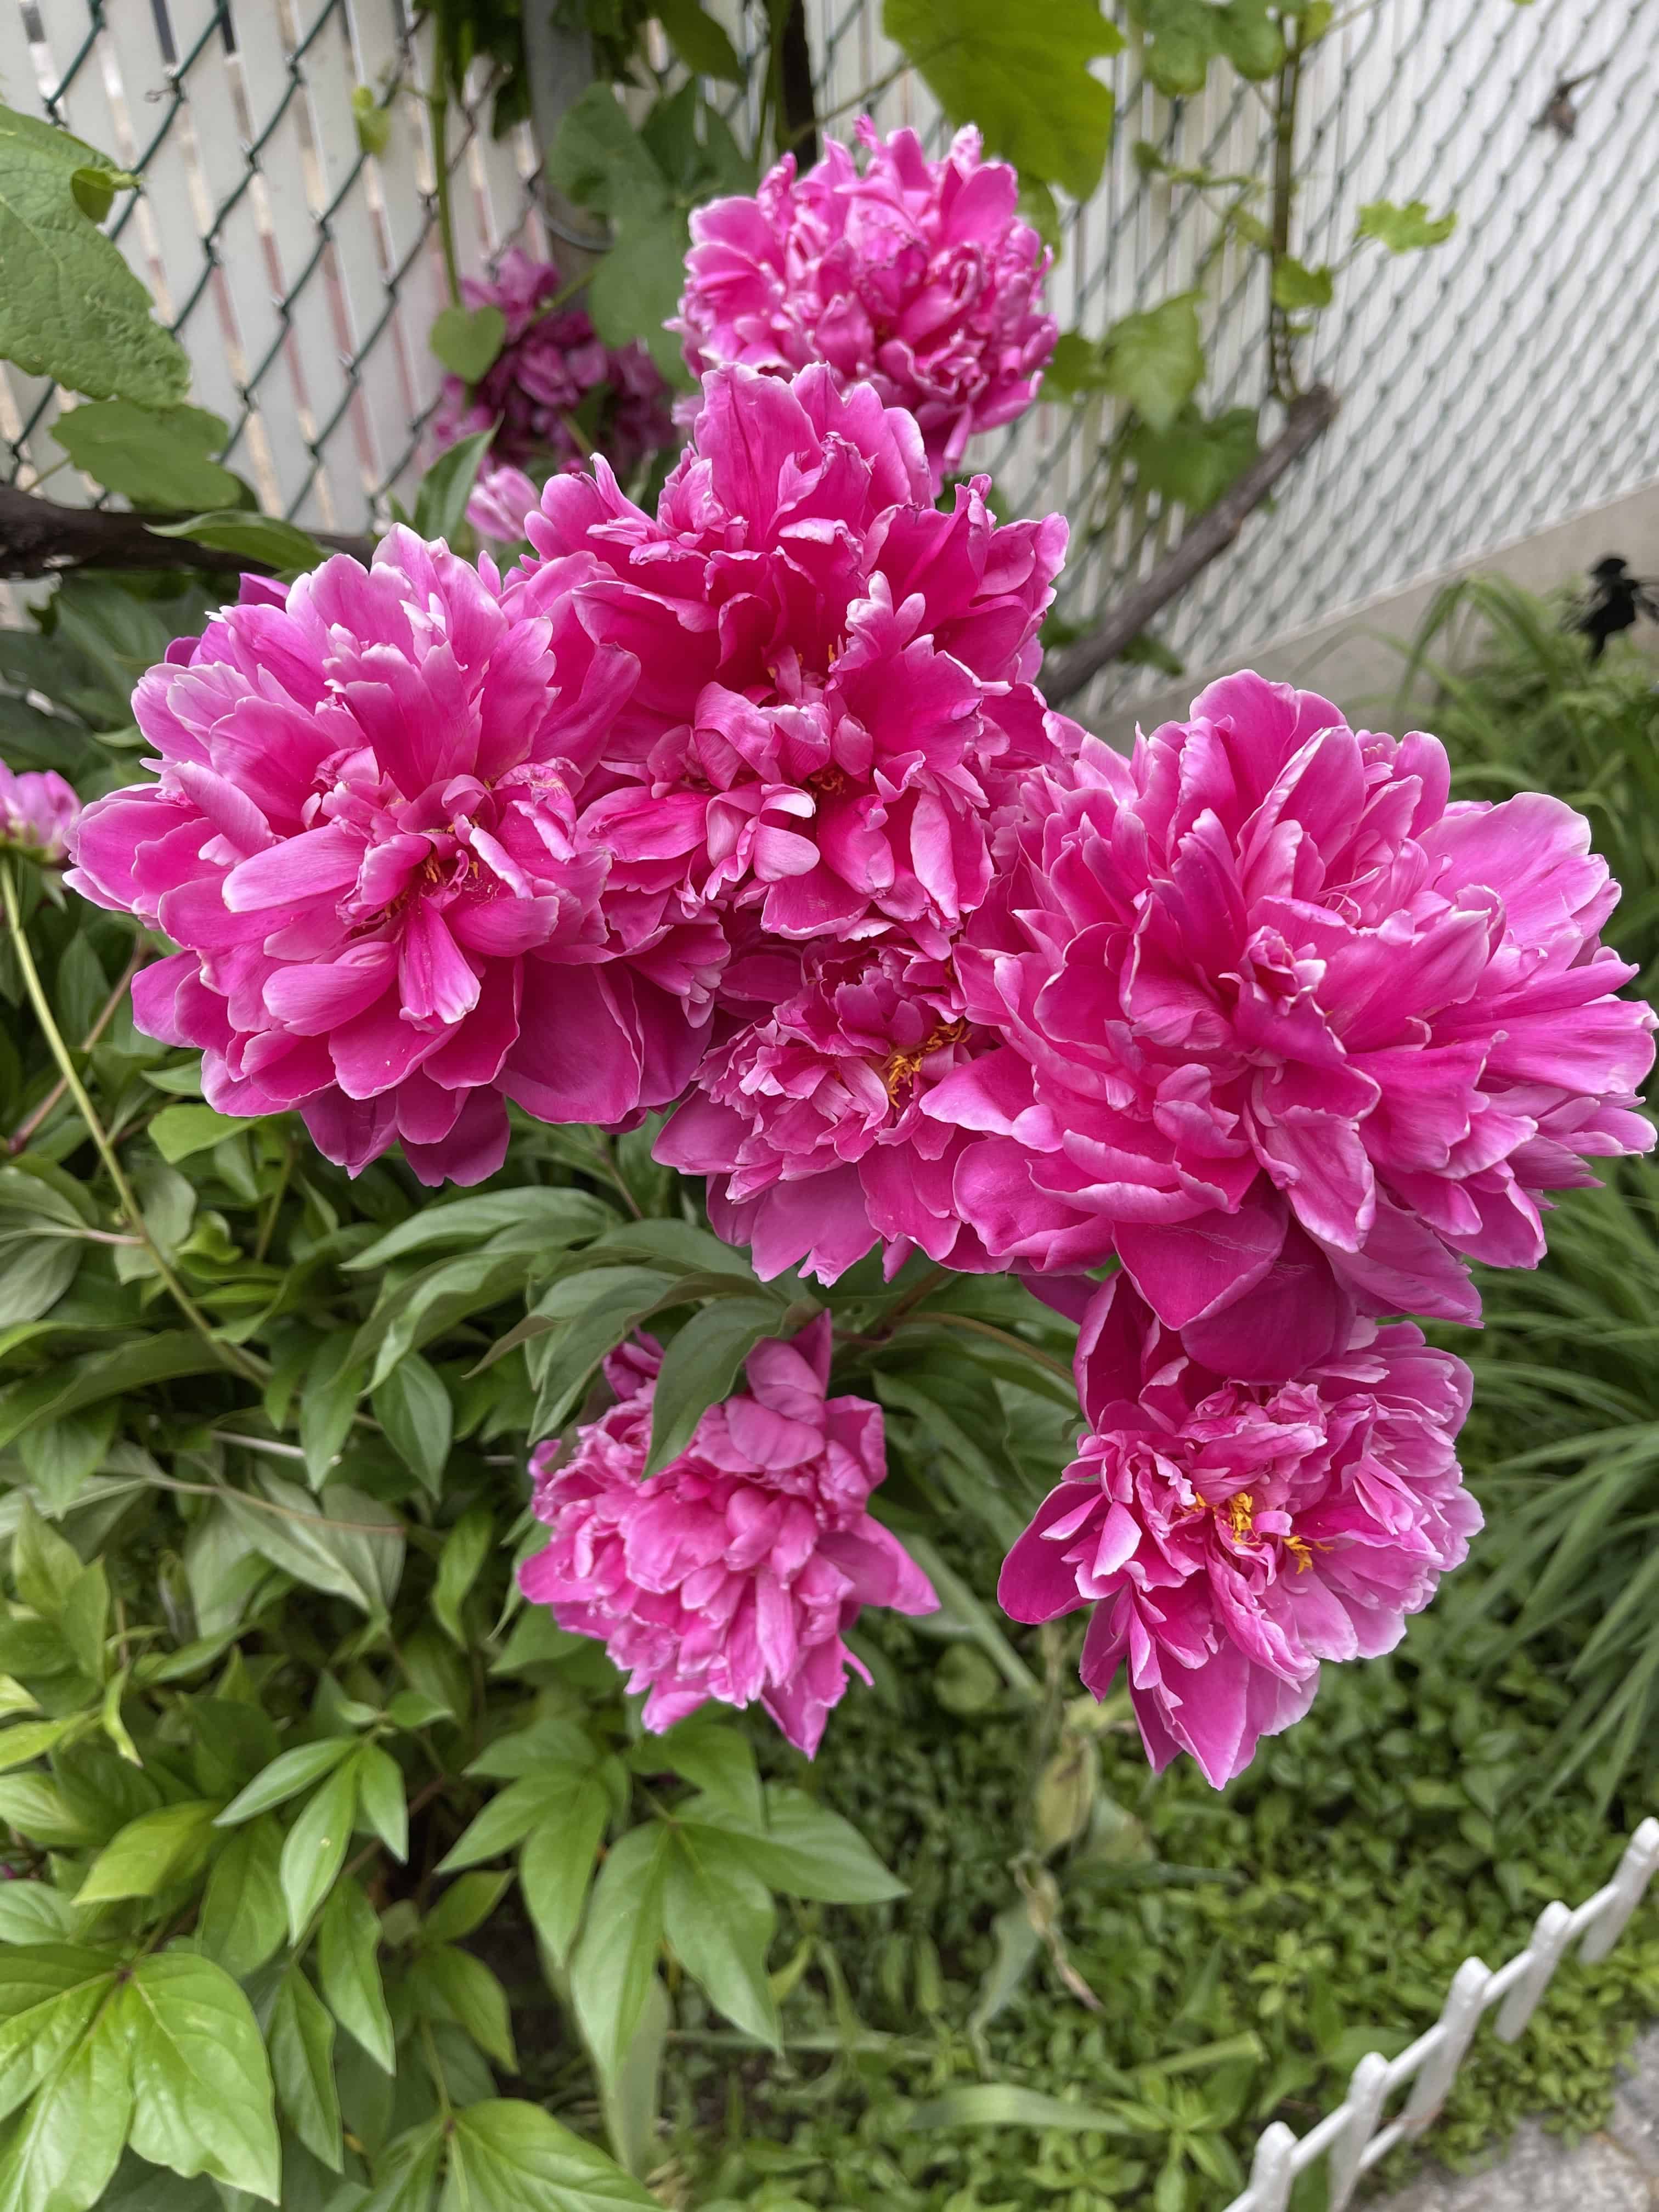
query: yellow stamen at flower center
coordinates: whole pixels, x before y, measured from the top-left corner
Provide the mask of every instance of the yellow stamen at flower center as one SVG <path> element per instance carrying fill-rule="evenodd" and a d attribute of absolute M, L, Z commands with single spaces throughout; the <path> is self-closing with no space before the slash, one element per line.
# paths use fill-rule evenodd
<path fill-rule="evenodd" d="M 1235 1543 L 1243 1544 L 1254 1535 L 1253 1522 L 1254 1498 L 1249 1492 L 1237 1493 L 1227 1502 L 1226 1508 L 1231 1522 L 1231 1534 Z"/>
<path fill-rule="evenodd" d="M 937 1026 L 918 1048 L 908 1052 L 896 1051 L 889 1055 L 880 1071 L 890 1100 L 896 1104 L 900 1091 L 914 1082 L 925 1060 L 935 1050 L 965 1041 L 969 1026 L 965 1019 L 959 1019 Z"/>
<path fill-rule="evenodd" d="M 1308 1540 L 1291 1534 L 1284 1539 L 1286 1548 L 1295 1559 L 1297 1573 L 1306 1571 L 1311 1564 L 1311 1547 Z"/>

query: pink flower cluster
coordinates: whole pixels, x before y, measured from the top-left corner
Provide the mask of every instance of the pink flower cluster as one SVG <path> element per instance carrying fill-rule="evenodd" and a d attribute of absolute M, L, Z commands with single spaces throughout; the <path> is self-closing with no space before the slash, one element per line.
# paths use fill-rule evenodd
<path fill-rule="evenodd" d="M 705 1413 L 687 1449 L 657 1475 L 644 1480 L 661 1348 L 648 1336 L 636 1339 L 605 1363 L 615 1406 L 580 1431 L 576 1450 L 561 1465 L 553 1443 L 533 1455 L 534 1510 L 552 1536 L 520 1571 L 526 1595 L 550 1607 L 560 1627 L 602 1640 L 636 1692 L 646 1692 L 645 1725 L 662 1731 L 713 1698 L 739 1709 L 759 1701 L 796 1747 L 811 1755 L 851 1669 L 865 1672 L 842 1639 L 864 1604 L 918 1614 L 937 1608 L 932 1587 L 895 1537 L 867 1512 L 867 1498 L 886 1474 L 883 1422 L 879 1407 L 857 1397 L 828 1397 L 831 1322 L 825 1313 L 791 1342 L 766 1341 L 749 1356 L 746 1389 Z"/>
<path fill-rule="evenodd" d="M 1453 1443 L 1468 1410 L 1472 1377 L 1462 1361 L 1427 1346 L 1415 1325 L 1357 1323 L 1346 1343 L 1287 1382 L 1252 1386 L 1194 1358 L 1121 1273 L 1096 1294 L 1085 1316 L 1075 1368 L 1088 1430 L 1077 1458 L 1013 1547 L 1002 1572 L 999 1599 L 1013 1619 L 1035 1622 L 1091 1607 L 1080 1666 L 1085 1685 L 1103 1698 L 1123 1665 L 1147 1753 L 1159 1771 L 1184 1749 L 1218 1788 L 1248 1765 L 1258 1741 L 1300 1719 L 1313 1699 L 1321 1661 L 1376 1656 L 1398 1644 L 1407 1617 L 1428 1603 L 1440 1575 L 1462 1563 L 1482 1516 L 1462 1484 Z"/>
<path fill-rule="evenodd" d="M 573 303 L 555 306 L 563 288 L 558 268 L 511 247 L 501 258 L 494 280 L 462 279 L 463 297 L 468 308 L 499 307 L 506 321 L 505 341 L 496 359 L 475 386 L 453 374 L 445 380 L 431 431 L 441 449 L 471 434 L 496 426 L 489 453 L 493 464 L 521 470 L 527 465 L 580 471 L 593 447 L 605 453 L 624 477 L 674 437 L 666 385 L 643 344 L 636 339 L 623 349 L 609 349 L 598 338 L 586 308 Z M 599 395 L 600 412 L 585 430 L 574 422 L 577 410 Z"/>
<path fill-rule="evenodd" d="M 1042 309 L 1043 283 L 1054 257 L 1016 213 L 1019 180 L 1007 163 L 982 161 L 978 131 L 960 130 L 945 160 L 928 161 L 914 131 L 902 128 L 884 140 L 865 117 L 855 130 L 866 158 L 861 172 L 848 148 L 830 139 L 822 160 L 802 178 L 789 154 L 764 178 L 755 198 L 721 198 L 693 214 L 686 287 L 677 322 L 693 373 L 734 362 L 786 377 L 815 362 L 826 362 L 844 383 L 866 380 L 887 403 L 906 407 L 918 421 L 936 482 L 957 470 L 970 436 L 1011 422 L 1031 404 L 1056 341 L 1057 322 Z"/>
<path fill-rule="evenodd" d="M 71 834 L 81 812 L 81 802 L 70 785 L 54 770 L 15 772 L 0 761 L 0 848 L 20 850 L 44 866 L 58 866 L 66 859 Z"/>

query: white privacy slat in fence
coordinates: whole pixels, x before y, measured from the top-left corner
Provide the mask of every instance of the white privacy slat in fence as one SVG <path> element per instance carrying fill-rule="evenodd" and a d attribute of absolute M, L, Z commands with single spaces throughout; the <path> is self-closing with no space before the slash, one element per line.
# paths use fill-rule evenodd
<path fill-rule="evenodd" d="M 1269 2126 L 1259 2142 L 1248 2186 L 1226 2212 L 1285 2212 L 1296 2177 L 1326 2157 L 1330 2212 L 1343 2212 L 1358 2180 L 1402 2142 L 1422 2134 L 1437 2117 L 1486 2011 L 1498 2007 L 1495 2033 L 1510 2042 L 1522 2033 L 1559 1964 L 1575 1942 L 1586 1963 L 1603 1959 L 1625 1928 L 1659 1867 L 1659 1820 L 1648 1819 L 1635 1832 L 1612 1880 L 1575 1909 L 1553 1902 L 1540 1913 L 1529 1945 L 1494 1972 L 1473 1958 L 1457 1970 L 1439 2021 L 1392 2061 L 1373 2051 L 1358 2061 L 1345 2101 L 1300 2139 L 1280 2122 Z M 1410 2084 L 1410 2092 L 1398 2117 L 1382 2124 L 1388 2098 Z"/>

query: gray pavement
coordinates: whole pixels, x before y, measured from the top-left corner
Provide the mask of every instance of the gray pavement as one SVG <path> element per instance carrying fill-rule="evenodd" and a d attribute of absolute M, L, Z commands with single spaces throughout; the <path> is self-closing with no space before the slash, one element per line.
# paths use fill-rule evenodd
<path fill-rule="evenodd" d="M 1570 2147 L 1530 2122 L 1519 2128 L 1499 2161 L 1487 2170 L 1462 2177 L 1431 2171 L 1404 2191 L 1373 2203 L 1373 2212 L 1659 2212 L 1659 2029 L 1639 2039 L 1622 2074 L 1607 2128 Z"/>

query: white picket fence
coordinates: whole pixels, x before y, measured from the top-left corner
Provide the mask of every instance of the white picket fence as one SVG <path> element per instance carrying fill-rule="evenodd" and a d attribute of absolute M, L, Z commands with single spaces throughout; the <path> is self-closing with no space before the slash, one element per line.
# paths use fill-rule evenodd
<path fill-rule="evenodd" d="M 1659 1820 L 1647 1819 L 1637 1829 L 1612 1879 L 1575 1909 L 1554 1901 L 1540 1912 L 1528 1946 L 1496 1971 L 1471 1957 L 1457 1970 L 1437 2022 L 1391 2061 L 1376 2051 L 1359 2058 L 1345 2101 L 1300 2139 L 1282 2122 L 1271 2124 L 1259 2141 L 1249 2185 L 1226 2212 L 1285 2212 L 1296 2179 L 1323 2156 L 1328 2161 L 1328 2212 L 1344 2212 L 1361 2178 L 1401 2142 L 1421 2135 L 1437 2117 L 1484 2014 L 1497 2006 L 1496 2035 L 1510 2043 L 1521 2036 L 1568 1950 L 1577 1942 L 1580 1959 L 1591 1964 L 1606 1957 L 1632 1916 L 1659 1866 Z M 1397 2116 L 1383 2121 L 1389 2098 L 1410 2083 L 1410 2093 Z"/>

